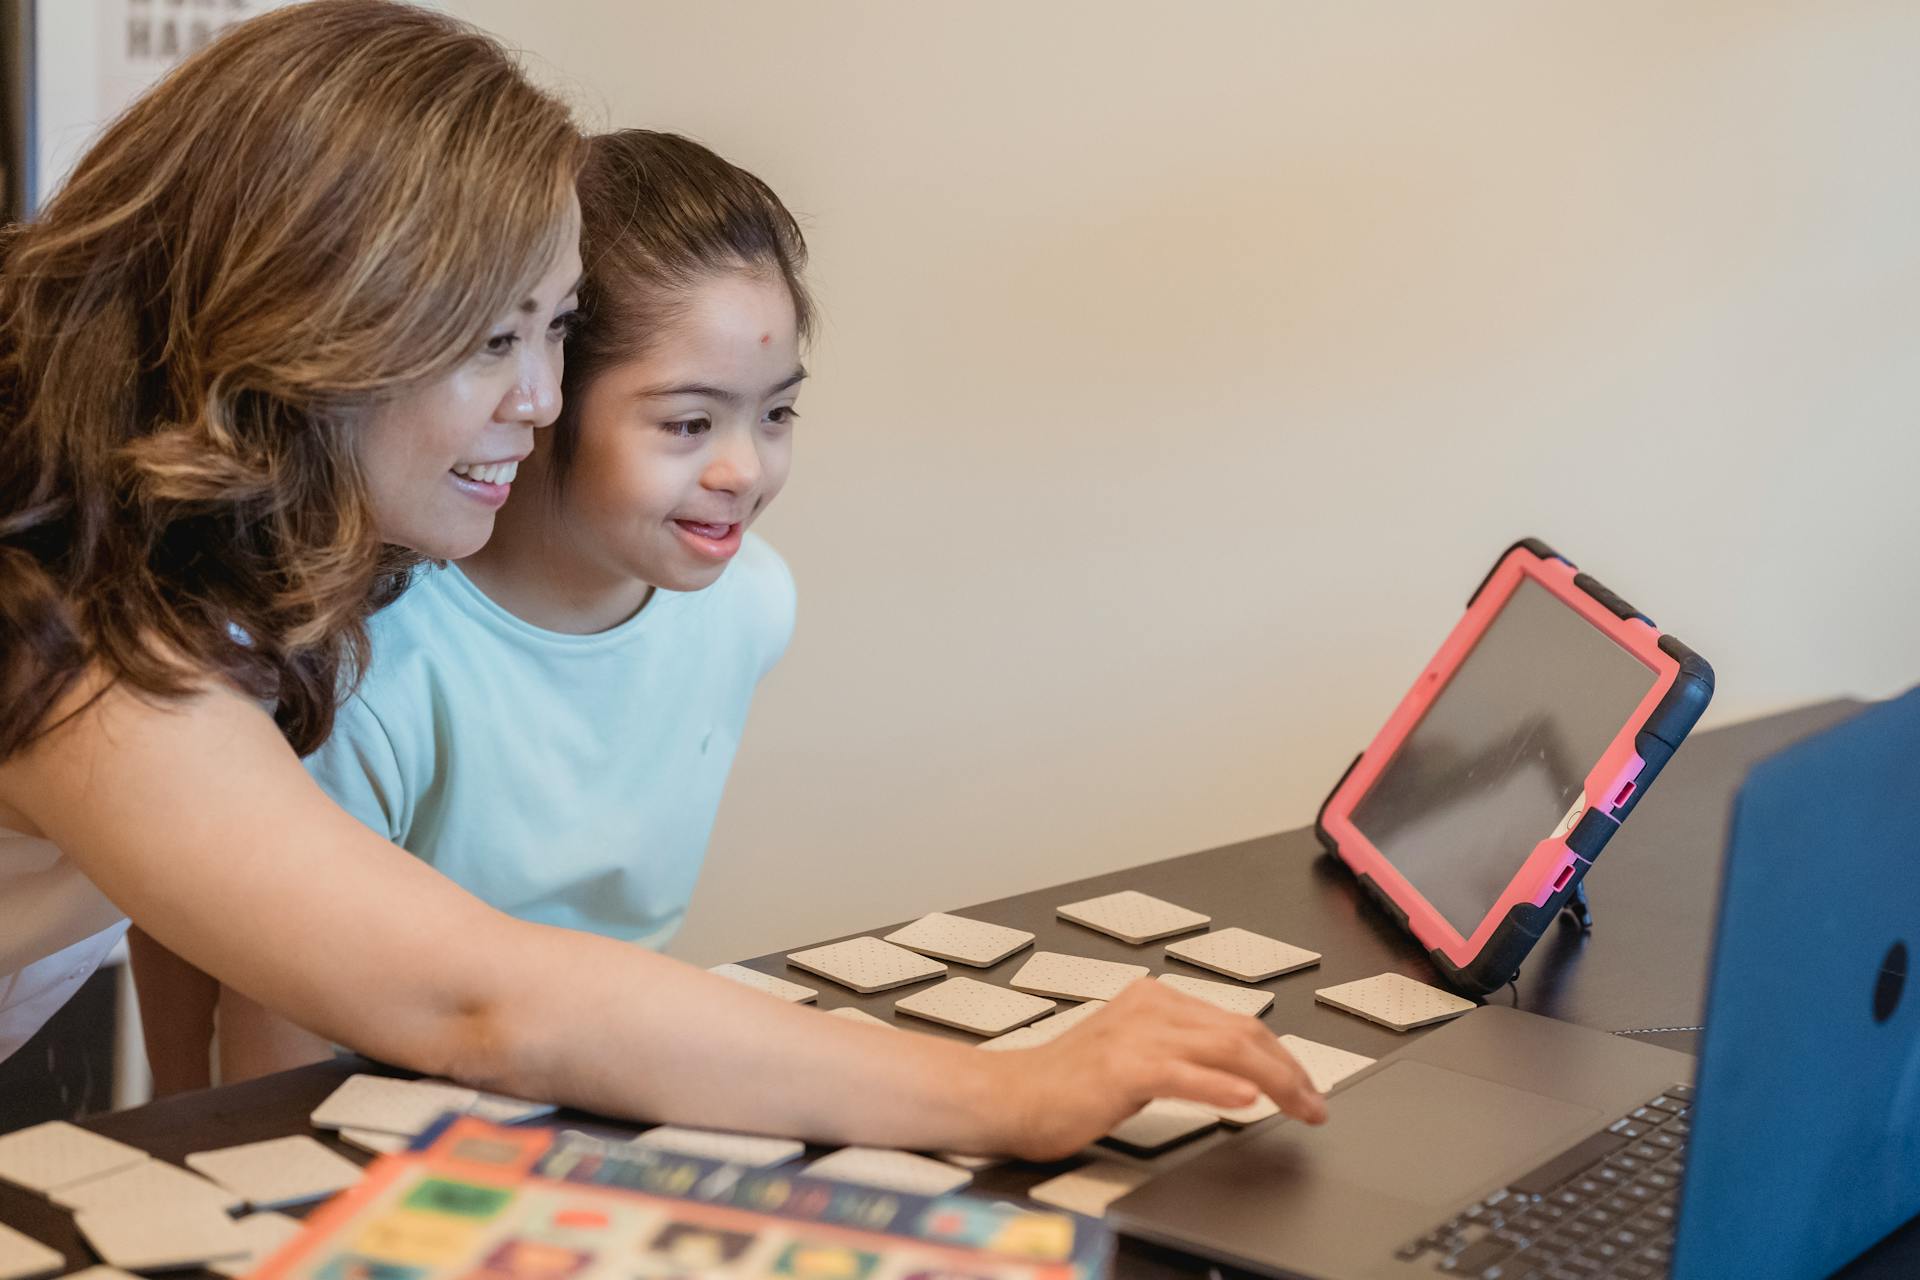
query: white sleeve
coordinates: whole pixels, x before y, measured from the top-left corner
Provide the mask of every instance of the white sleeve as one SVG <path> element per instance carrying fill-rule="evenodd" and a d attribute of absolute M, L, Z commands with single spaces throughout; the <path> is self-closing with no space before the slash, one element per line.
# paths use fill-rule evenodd
<path fill-rule="evenodd" d="M 411 821 L 410 799 L 394 747 L 377 717 L 358 693 L 339 708 L 331 736 L 303 762 L 313 778 L 335 802 L 364 824 L 392 842 L 403 842 Z"/>

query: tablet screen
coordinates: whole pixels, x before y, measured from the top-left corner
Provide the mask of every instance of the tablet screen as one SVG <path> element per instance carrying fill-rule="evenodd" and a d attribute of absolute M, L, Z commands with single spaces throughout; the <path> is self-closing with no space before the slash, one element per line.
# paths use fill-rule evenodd
<path fill-rule="evenodd" d="M 1531 578 L 1524 578 L 1352 814 L 1353 824 L 1464 938 L 1472 933 L 1538 843 L 1550 835 L 1580 794 L 1584 781 L 1653 685 L 1657 674 Z"/>

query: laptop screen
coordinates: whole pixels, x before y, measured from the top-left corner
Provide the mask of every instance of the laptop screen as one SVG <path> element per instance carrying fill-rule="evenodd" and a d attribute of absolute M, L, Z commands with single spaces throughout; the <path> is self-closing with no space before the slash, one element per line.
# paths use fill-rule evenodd
<path fill-rule="evenodd" d="M 1530 578 L 1523 580 L 1354 811 L 1351 821 L 1463 937 L 1470 936 L 1536 845 L 1552 833 L 1581 792 L 1586 776 L 1655 683 L 1654 672 Z"/>

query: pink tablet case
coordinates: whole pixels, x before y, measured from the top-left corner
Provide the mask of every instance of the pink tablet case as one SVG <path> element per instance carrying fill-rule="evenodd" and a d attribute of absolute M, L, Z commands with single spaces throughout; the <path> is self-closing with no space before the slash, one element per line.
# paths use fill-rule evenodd
<path fill-rule="evenodd" d="M 1506 551 L 1472 597 L 1465 613 L 1371 744 L 1352 764 L 1323 805 L 1316 826 L 1321 842 L 1355 873 L 1362 887 L 1422 943 L 1442 977 L 1461 991 L 1479 996 L 1514 979 L 1526 954 L 1574 893 L 1603 846 L 1643 795 L 1704 710 L 1713 693 L 1712 667 L 1673 637 L 1661 633 L 1648 618 L 1537 539 L 1525 539 Z M 1469 935 L 1462 936 L 1354 824 L 1352 814 L 1520 584 L 1533 580 L 1654 672 L 1653 685 L 1586 776 L 1582 794 L 1557 829 L 1546 832 L 1519 864 L 1511 881 Z"/>

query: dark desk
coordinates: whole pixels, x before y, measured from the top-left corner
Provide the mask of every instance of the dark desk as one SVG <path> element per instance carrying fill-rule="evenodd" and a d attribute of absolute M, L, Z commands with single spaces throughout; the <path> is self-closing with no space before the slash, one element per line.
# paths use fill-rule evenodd
<path fill-rule="evenodd" d="M 1680 754 L 1600 859 L 1589 881 L 1596 926 L 1590 938 L 1563 924 L 1555 926 L 1526 964 L 1516 990 L 1499 993 L 1527 1010 L 1692 1050 L 1703 998 L 1709 938 L 1729 801 L 1751 762 L 1850 713 L 1858 705 L 1836 701 L 1698 735 Z M 1214 915 L 1216 926 L 1239 925 L 1320 950 L 1322 966 L 1261 984 L 1277 994 L 1266 1021 L 1276 1028 L 1376 1057 L 1407 1042 L 1407 1037 L 1314 1003 L 1313 989 L 1391 969 L 1431 981 L 1424 955 L 1355 894 L 1347 873 L 1322 855 L 1310 831 L 1301 830 L 1177 858 L 964 909 L 965 914 L 1034 931 L 1039 948 L 1149 964 L 1154 971 L 1196 972 L 1167 961 L 1158 944 L 1137 948 L 1055 918 L 1058 904 L 1127 887 L 1159 895 Z M 305 1116 L 349 1073 L 373 1068 L 359 1059 L 344 1058 L 250 1083 L 198 1093 L 88 1121 L 89 1127 L 178 1163 L 189 1152 L 306 1131 Z M 0 1219 L 64 1250 L 75 1268 L 92 1262 L 65 1212 L 17 1189 L 0 1185 Z M 1915 1222 L 1842 1274 L 1850 1280 L 1920 1274 L 1920 1221 Z M 746 963 L 820 988 L 822 1008 L 854 1005 L 888 1020 L 900 991 L 864 997 L 787 968 L 778 953 Z M 1115 1274 L 1143 1278 L 1205 1274 L 1193 1259 L 1128 1244 L 1122 1247 Z M 987 1194 L 1016 1194 L 1074 1162 L 1045 1168 L 1014 1163 L 980 1173 L 975 1188 Z M 1144 1164 L 1168 1169 L 1225 1137 L 1216 1133 Z M 1002 984 L 1024 960 L 1024 952 L 981 976 Z M 571 1115 L 566 1121 L 629 1131 L 632 1127 Z M 909 1019 L 915 1031 L 974 1039 Z M 336 1148 L 364 1163 L 365 1155 L 335 1142 Z"/>

